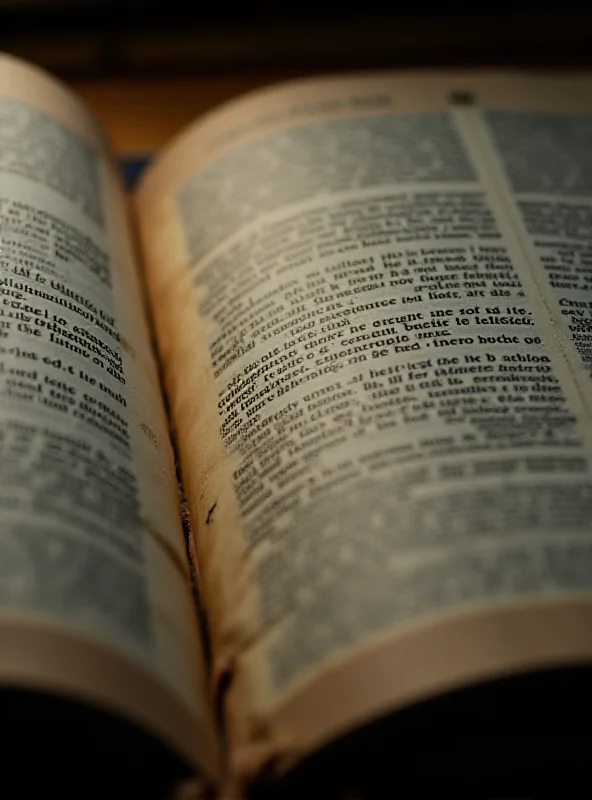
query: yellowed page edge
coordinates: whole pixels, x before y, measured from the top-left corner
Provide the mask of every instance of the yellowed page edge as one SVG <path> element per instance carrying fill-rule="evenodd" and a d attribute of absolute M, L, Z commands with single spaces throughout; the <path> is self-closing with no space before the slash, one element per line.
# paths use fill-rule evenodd
<path fill-rule="evenodd" d="M 100 703 L 161 737 L 189 763 L 215 777 L 219 771 L 218 745 L 206 692 L 204 667 L 182 533 L 173 458 L 156 365 L 151 347 L 138 268 L 129 228 L 128 209 L 117 168 L 104 135 L 82 103 L 57 81 L 39 69 L 8 56 L 0 57 L 0 97 L 12 99 L 43 112 L 71 129 L 99 151 L 117 317 L 128 381 L 131 442 L 144 520 L 149 580 L 158 651 L 157 663 L 151 666 L 134 659 L 106 641 L 87 636 L 64 625 L 21 612 L 0 611 L 0 638 L 5 643 L 0 652 L 0 675 L 3 680 L 25 687 L 66 693 Z"/>
<path fill-rule="evenodd" d="M 161 357 L 166 366 L 166 380 L 196 535 L 207 610 L 211 617 L 218 678 L 230 670 L 232 676 L 227 703 L 237 768 L 250 775 L 269 756 L 285 755 L 285 765 L 355 725 L 444 689 L 531 668 L 592 660 L 590 599 L 561 604 L 513 604 L 503 609 L 475 611 L 381 637 L 379 641 L 351 650 L 320 668 L 285 696 L 274 697 L 267 684 L 264 646 L 258 647 L 258 599 L 249 579 L 250 569 L 232 487 L 233 464 L 225 462 L 218 430 L 215 389 L 204 328 L 195 311 L 198 300 L 189 277 L 189 258 L 174 200 L 176 190 L 193 173 L 223 153 L 263 136 L 302 123 L 358 113 L 347 101 L 353 96 L 388 97 L 394 110 L 415 111 L 449 108 L 448 93 L 457 88 L 478 94 L 478 106 L 568 112 L 591 108 L 588 73 L 568 78 L 510 73 L 414 73 L 398 75 L 382 73 L 302 81 L 260 91 L 226 105 L 182 133 L 146 175 L 136 198 Z M 440 642 L 449 655 L 444 662 L 426 658 L 427 649 Z M 463 644 L 470 637 L 484 646 L 480 657 L 468 657 Z M 248 670 L 240 666 L 246 649 L 250 649 Z M 191 397 L 210 398 L 199 406 Z M 367 686 L 362 695 L 354 690 L 359 685 Z M 383 112 L 370 107 L 366 114 Z"/>

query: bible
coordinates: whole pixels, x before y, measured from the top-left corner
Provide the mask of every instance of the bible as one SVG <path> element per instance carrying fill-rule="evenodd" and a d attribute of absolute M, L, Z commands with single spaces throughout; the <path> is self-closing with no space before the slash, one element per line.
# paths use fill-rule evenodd
<path fill-rule="evenodd" d="M 4 55 L 0 61 L 0 693 L 3 765 L 44 775 L 91 775 L 133 779 L 146 796 L 299 796 L 306 786 L 323 786 L 326 797 L 358 797 L 374 785 L 476 785 L 514 791 L 534 778 L 590 774 L 589 693 L 592 652 L 592 109 L 590 76 L 449 72 L 367 73 L 295 81 L 239 98 L 198 120 L 159 154 L 133 193 L 126 196 L 107 137 L 69 88 L 34 67 Z"/>

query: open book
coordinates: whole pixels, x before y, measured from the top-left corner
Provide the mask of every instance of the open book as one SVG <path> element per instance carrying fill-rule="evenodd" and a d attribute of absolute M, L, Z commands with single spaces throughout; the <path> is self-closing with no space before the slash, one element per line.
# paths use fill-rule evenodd
<path fill-rule="evenodd" d="M 590 722 L 585 686 L 592 657 L 592 85 L 589 79 L 487 74 L 356 75 L 292 83 L 237 100 L 197 122 L 158 157 L 128 205 L 105 137 L 84 107 L 62 86 L 36 69 L 4 56 L 0 62 L 0 508 L 0 669 L 3 765 L 28 763 L 52 771 L 132 775 L 164 790 L 208 788 L 229 795 L 320 780 L 352 786 L 363 782 L 362 762 L 403 782 L 489 775 L 511 780 L 534 764 L 578 771 L 592 760 L 586 746 L 568 737 L 576 710 Z M 533 734 L 541 749 L 513 746 Z"/>

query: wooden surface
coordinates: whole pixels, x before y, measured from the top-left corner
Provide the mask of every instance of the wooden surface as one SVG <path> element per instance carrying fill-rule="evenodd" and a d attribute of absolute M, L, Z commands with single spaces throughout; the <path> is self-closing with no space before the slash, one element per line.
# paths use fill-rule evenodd
<path fill-rule="evenodd" d="M 290 77 L 296 77 L 297 73 L 283 73 L 250 74 L 244 77 L 229 76 L 178 78 L 88 81 L 72 82 L 71 86 L 90 106 L 110 136 L 118 154 L 142 153 L 160 148 L 185 126 L 203 114 L 235 96 L 271 83 Z"/>

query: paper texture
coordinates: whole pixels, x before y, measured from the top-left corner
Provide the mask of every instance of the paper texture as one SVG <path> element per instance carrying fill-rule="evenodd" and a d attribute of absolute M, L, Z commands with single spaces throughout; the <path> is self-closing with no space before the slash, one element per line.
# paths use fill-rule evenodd
<path fill-rule="evenodd" d="M 166 150 L 139 189 L 137 205 L 160 352 L 193 520 L 205 601 L 211 625 L 216 678 L 231 675 L 226 701 L 235 765 L 247 771 L 272 752 L 286 763 L 364 719 L 453 686 L 517 670 L 590 659 L 590 534 L 589 217 L 592 204 L 589 79 L 560 80 L 460 74 L 356 77 L 296 83 L 237 101 L 203 120 Z"/>
<path fill-rule="evenodd" d="M 33 69 L 4 56 L 0 63 L 0 427 L 2 437 L 0 617 L 0 679 L 5 683 L 67 691 L 126 714 L 175 747 L 185 759 L 215 771 L 216 760 L 202 681 L 202 664 L 179 512 L 174 466 L 156 367 L 151 349 L 122 192 L 106 143 L 86 111 L 60 85 Z"/>

